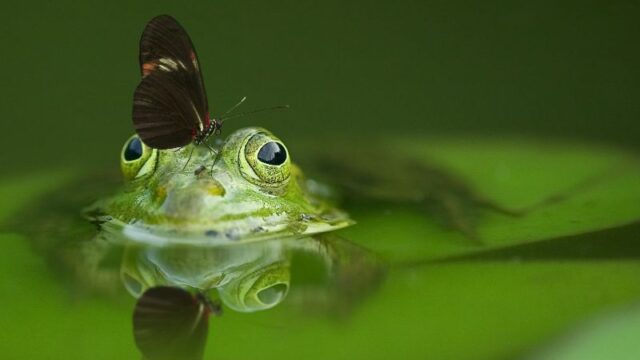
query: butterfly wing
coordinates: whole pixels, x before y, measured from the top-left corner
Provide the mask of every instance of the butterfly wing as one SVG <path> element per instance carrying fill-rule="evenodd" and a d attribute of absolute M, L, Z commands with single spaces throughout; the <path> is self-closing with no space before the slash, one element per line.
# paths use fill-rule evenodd
<path fill-rule="evenodd" d="M 200 112 L 197 108 L 184 85 L 184 73 L 159 71 L 144 77 L 134 92 L 133 115 L 134 128 L 144 143 L 153 148 L 160 149 L 165 149 L 185 146 L 191 142 L 201 123 L 204 121 Z"/>
<path fill-rule="evenodd" d="M 207 98 L 196 52 L 188 35 L 182 26 L 171 16 L 162 15 L 152 19 L 144 29 L 140 42 L 140 65 L 143 78 L 134 95 L 133 121 L 137 132 L 145 143 L 152 147 L 162 149 L 183 146 L 192 141 L 194 134 L 199 133 L 209 125 Z"/>

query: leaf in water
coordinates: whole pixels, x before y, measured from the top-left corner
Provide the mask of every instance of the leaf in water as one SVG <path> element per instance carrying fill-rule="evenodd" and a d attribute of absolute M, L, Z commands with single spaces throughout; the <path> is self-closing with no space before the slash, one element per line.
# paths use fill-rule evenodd
<path fill-rule="evenodd" d="M 442 140 L 406 139 L 395 143 L 396 155 L 413 158 L 426 164 L 435 164 L 465 179 L 470 187 L 481 196 L 509 209 L 529 209 L 524 216 L 511 216 L 488 210 L 476 211 L 477 232 L 482 242 L 481 247 L 468 240 L 459 232 L 444 228 L 430 216 L 414 205 L 402 204 L 353 205 L 348 209 L 359 225 L 344 230 L 345 237 L 350 238 L 381 253 L 393 261 L 411 261 L 433 259 L 477 252 L 625 225 L 640 220 L 640 161 L 637 156 L 619 150 L 594 146 L 558 143 L 540 143 L 515 140 L 467 139 Z"/>

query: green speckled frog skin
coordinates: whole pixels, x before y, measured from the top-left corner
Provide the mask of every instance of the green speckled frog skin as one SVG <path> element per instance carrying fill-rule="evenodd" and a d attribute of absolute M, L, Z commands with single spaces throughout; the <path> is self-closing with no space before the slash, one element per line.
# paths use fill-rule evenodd
<path fill-rule="evenodd" d="M 155 150 L 144 145 L 137 136 L 130 137 L 121 151 L 121 166 L 126 182 L 124 189 L 116 196 L 100 201 L 87 210 L 88 217 L 101 222 L 106 221 L 120 224 L 128 234 L 156 243 L 169 238 L 207 244 L 230 241 L 242 241 L 296 235 L 307 235 L 329 231 L 350 225 L 352 221 L 342 212 L 323 199 L 313 186 L 308 185 L 298 167 L 292 163 L 290 155 L 283 143 L 269 131 L 259 128 L 245 128 L 232 133 L 221 146 L 215 149 L 190 146 L 175 150 Z"/>

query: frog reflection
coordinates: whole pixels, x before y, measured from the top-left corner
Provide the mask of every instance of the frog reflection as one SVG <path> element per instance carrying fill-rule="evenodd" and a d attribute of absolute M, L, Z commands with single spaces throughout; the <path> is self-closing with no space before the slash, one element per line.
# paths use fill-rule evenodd
<path fill-rule="evenodd" d="M 139 299 L 134 310 L 134 338 L 140 351 L 149 360 L 172 359 L 178 355 L 185 359 L 202 359 L 208 331 L 208 317 L 212 313 L 220 316 L 223 307 L 240 312 L 253 312 L 272 308 L 285 300 L 291 287 L 292 260 L 301 255 L 322 265 L 322 272 L 327 275 L 321 283 L 297 282 L 290 291 L 296 295 L 291 306 L 313 304 L 313 311 L 324 310 L 342 316 L 379 285 L 382 279 L 383 268 L 372 253 L 341 238 L 320 235 L 208 246 L 201 244 L 154 245 L 141 243 L 125 237 L 105 223 L 101 236 L 84 246 L 98 246 L 105 255 L 119 249 L 122 254 L 120 277 L 125 288 L 134 296 Z M 89 266 L 95 271 L 86 275 L 98 278 L 111 278 L 94 275 L 114 269 Z"/>
<path fill-rule="evenodd" d="M 321 271 L 323 282 L 308 282 L 300 280 L 295 284 L 293 304 L 304 305 L 315 301 L 309 297 L 324 299 L 326 310 L 344 313 L 344 308 L 350 308 L 379 284 L 383 274 L 383 267 L 375 255 L 365 249 L 336 236 L 322 235 L 282 238 L 251 242 L 209 246 L 201 244 L 156 245 L 141 243 L 137 240 L 125 237 L 109 224 L 103 224 L 103 229 L 97 238 L 84 244 L 83 253 L 91 253 L 78 275 L 101 288 L 124 286 L 131 295 L 138 297 L 150 288 L 161 286 L 177 287 L 204 294 L 215 299 L 219 298 L 226 307 L 234 311 L 251 312 L 272 308 L 285 300 L 291 287 L 291 271 L 297 271 L 291 262 L 301 258 L 303 262 L 319 265 L 311 271 Z M 104 260 L 108 257 L 122 259 L 119 266 Z M 97 279 L 112 279 L 111 285 L 95 283 Z M 121 285 L 115 284 L 115 273 L 119 273 Z M 317 299 L 314 307 L 318 308 Z"/>
<path fill-rule="evenodd" d="M 284 241 L 273 240 L 240 245 L 207 247 L 187 245 L 172 247 L 130 247 L 126 249 L 121 271 L 121 277 L 126 288 L 133 296 L 138 297 L 148 289 L 157 286 L 175 286 L 207 293 L 212 297 L 216 297 L 215 291 L 226 307 L 236 311 L 249 312 L 268 309 L 284 301 L 290 286 L 290 257 Z"/>

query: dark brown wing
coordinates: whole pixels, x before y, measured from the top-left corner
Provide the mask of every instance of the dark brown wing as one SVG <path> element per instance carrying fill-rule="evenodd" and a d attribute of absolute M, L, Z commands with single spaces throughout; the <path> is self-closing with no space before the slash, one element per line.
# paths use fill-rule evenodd
<path fill-rule="evenodd" d="M 135 343 L 145 359 L 154 360 L 172 360 L 176 359 L 195 360 L 200 360 L 203 356 L 208 330 L 208 322 L 209 312 L 205 305 L 187 291 L 177 288 L 160 286 L 152 288 L 146 291 L 137 301 L 133 316 L 133 326 Z"/>
<path fill-rule="evenodd" d="M 144 29 L 140 42 L 140 64 L 143 77 L 134 97 L 134 124 L 142 140 L 149 146 L 161 149 L 186 145 L 191 141 L 194 129 L 199 134 L 209 123 L 209 114 L 206 93 L 195 50 L 188 35 L 182 26 L 172 16 L 162 15 L 152 19 Z M 159 114 L 166 114 L 158 119 L 153 117 Z M 154 92 L 154 85 L 162 87 Z M 177 93 L 170 95 L 168 91 Z M 139 129 L 144 129 L 141 134 Z"/>
<path fill-rule="evenodd" d="M 193 135 L 200 129 L 199 124 L 206 120 L 201 118 L 201 115 L 184 85 L 184 72 L 170 72 L 158 71 L 143 78 L 134 93 L 133 110 L 133 121 L 135 130 L 145 144 L 155 149 L 165 149 L 185 146 L 193 140 Z"/>

